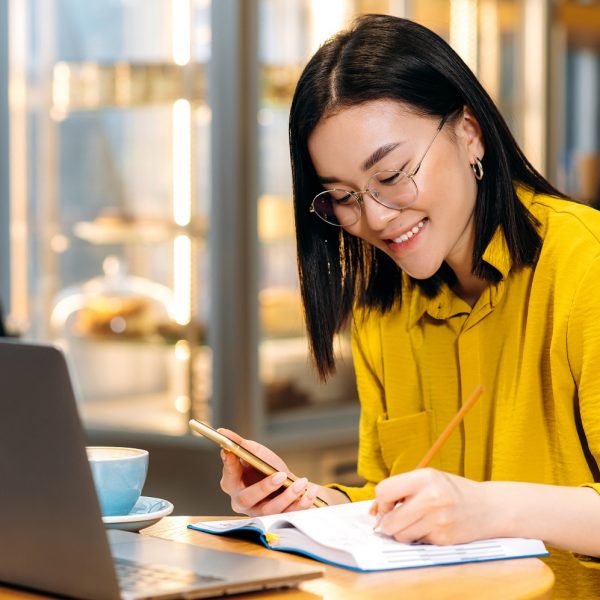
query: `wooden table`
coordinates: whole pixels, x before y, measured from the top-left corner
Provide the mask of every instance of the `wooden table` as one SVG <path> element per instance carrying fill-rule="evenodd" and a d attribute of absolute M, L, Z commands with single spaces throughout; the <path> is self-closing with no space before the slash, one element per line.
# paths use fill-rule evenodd
<path fill-rule="evenodd" d="M 363 574 L 322 564 L 325 571 L 325 577 L 302 583 L 298 589 L 274 591 L 235 596 L 230 598 L 239 598 L 275 600 L 360 600 L 398 598 L 405 600 L 442 599 L 470 599 L 503 600 L 519 598 L 531 600 L 552 598 L 554 579 L 553 571 L 536 557 L 492 562 Z M 140 533 L 217 549 L 247 553 L 283 560 L 306 561 L 311 559 L 270 550 L 257 543 L 216 536 L 188 529 L 187 524 L 195 521 L 212 519 L 210 517 L 168 517 L 151 527 L 145 529 Z M 35 593 L 0 587 L 0 600 L 28 600 L 41 597 Z"/>
<path fill-rule="evenodd" d="M 489 600 L 522 598 L 531 599 L 551 599 L 554 582 L 553 571 L 539 559 L 527 558 L 458 565 L 363 574 L 323 564 L 325 577 L 305 582 L 296 590 L 275 591 L 239 596 L 234 598 L 264 598 L 270 600 L 293 600 L 322 598 L 326 600 L 385 600 L 389 598 L 416 599 L 465 599 L 476 598 Z M 270 550 L 257 543 L 208 534 L 186 528 L 188 523 L 201 520 L 209 520 L 209 517 L 166 517 L 155 525 L 146 529 L 141 533 L 217 549 L 240 552 L 284 560 L 306 561 L 315 562 L 302 557 Z"/>

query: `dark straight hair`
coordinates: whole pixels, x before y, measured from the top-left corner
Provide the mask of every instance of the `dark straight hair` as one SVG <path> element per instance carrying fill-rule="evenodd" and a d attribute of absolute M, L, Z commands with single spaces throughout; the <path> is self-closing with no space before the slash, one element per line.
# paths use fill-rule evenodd
<path fill-rule="evenodd" d="M 308 211 L 313 197 L 322 190 L 308 151 L 308 139 L 320 120 L 343 108 L 381 99 L 396 100 L 406 105 L 417 114 L 434 117 L 459 116 L 467 105 L 479 123 L 485 144 L 485 154 L 482 160 L 486 175 L 478 184 L 475 214 L 474 274 L 491 282 L 499 281 L 501 274 L 481 258 L 498 225 L 503 229 L 514 268 L 535 263 L 541 243 L 536 221 L 518 199 L 514 184 L 519 183 L 535 191 L 561 196 L 559 192 L 538 173 L 523 154 L 494 103 L 468 67 L 444 40 L 432 31 L 412 21 L 385 15 L 366 15 L 356 19 L 353 27 L 334 36 L 319 49 L 305 67 L 297 85 L 291 106 L 289 129 L 293 183 L 299 277 L 311 352 L 320 376 L 324 379 L 335 371 L 333 338 L 346 324 L 355 306 L 386 311 L 401 300 L 402 272 L 385 253 L 341 229 L 323 222 Z M 426 280 L 413 280 L 428 296 L 435 296 L 444 282 L 453 283 L 455 275 L 445 263 L 434 276 Z"/>

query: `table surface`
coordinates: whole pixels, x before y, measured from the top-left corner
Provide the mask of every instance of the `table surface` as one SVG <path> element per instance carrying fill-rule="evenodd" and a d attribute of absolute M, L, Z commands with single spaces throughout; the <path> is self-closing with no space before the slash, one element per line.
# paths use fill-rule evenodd
<path fill-rule="evenodd" d="M 553 571 L 538 558 L 526 558 L 447 566 L 372 573 L 360 573 L 327 565 L 321 565 L 325 572 L 324 577 L 304 582 L 296 589 L 239 595 L 231 598 L 249 599 L 264 598 L 270 600 L 304 600 L 321 598 L 327 600 L 364 600 L 397 597 L 406 600 L 429 598 L 444 599 L 461 599 L 480 598 L 504 600 L 516 598 L 525 599 L 551 599 L 554 582 Z M 221 550 L 234 551 L 284 560 L 315 562 L 310 559 L 290 554 L 272 551 L 257 543 L 203 533 L 187 528 L 188 524 L 195 521 L 212 519 L 221 517 L 166 517 L 153 526 L 142 530 L 142 534 L 189 543 Z M 41 597 L 34 593 L 0 587 L 0 600 L 22 600 Z"/>
<path fill-rule="evenodd" d="M 551 569 L 537 558 L 526 558 L 447 566 L 372 573 L 360 573 L 332 566 L 321 564 L 325 571 L 325 577 L 304 582 L 295 590 L 272 591 L 235 597 L 253 599 L 260 597 L 276 600 L 322 599 L 331 600 L 381 600 L 385 598 L 395 597 L 407 600 L 428 598 L 445 599 L 458 599 L 483 598 L 487 600 L 520 598 L 533 599 L 551 599 L 553 594 L 554 575 Z M 141 533 L 221 550 L 234 551 L 284 560 L 304 561 L 316 564 L 313 560 L 291 554 L 270 550 L 258 543 L 209 534 L 186 528 L 190 522 L 214 519 L 219 517 L 167 517 L 155 525 L 146 529 Z"/>

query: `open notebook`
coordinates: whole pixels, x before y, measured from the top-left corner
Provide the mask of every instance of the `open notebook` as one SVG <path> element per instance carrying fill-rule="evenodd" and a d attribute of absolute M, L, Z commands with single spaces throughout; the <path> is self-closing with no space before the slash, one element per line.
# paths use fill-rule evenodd
<path fill-rule="evenodd" d="M 190 528 L 210 533 L 225 534 L 243 531 L 256 531 L 258 537 L 267 547 L 276 550 L 300 553 L 323 562 L 359 571 L 372 571 L 411 568 L 548 555 L 544 545 L 540 540 L 517 538 L 497 538 L 456 545 L 439 546 L 419 543 L 411 544 L 400 543 L 385 535 L 373 531 L 375 517 L 368 514 L 372 500 L 326 507 L 319 509 L 293 512 L 246 519 L 237 519 L 201 522 L 190 525 Z"/>

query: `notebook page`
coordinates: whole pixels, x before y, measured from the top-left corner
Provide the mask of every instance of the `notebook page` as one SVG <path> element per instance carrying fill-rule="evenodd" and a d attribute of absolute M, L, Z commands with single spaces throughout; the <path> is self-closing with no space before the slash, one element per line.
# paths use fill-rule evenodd
<path fill-rule="evenodd" d="M 323 546 L 351 553 L 359 569 L 369 570 L 394 569 L 482 561 L 547 554 L 543 543 L 538 540 L 510 538 L 483 540 L 460 545 L 440 546 L 425 544 L 401 544 L 388 536 L 373 531 L 375 519 L 367 513 L 373 501 L 367 501 L 287 514 L 287 520 L 309 537 Z"/>

